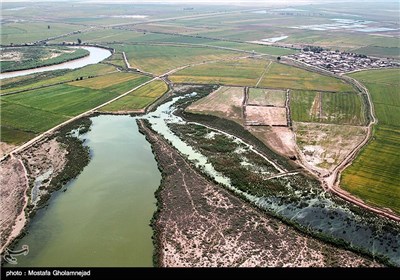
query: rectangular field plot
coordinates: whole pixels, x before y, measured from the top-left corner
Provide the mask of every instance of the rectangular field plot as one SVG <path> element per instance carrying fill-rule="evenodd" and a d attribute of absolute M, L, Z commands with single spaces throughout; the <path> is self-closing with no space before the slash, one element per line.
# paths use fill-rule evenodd
<path fill-rule="evenodd" d="M 273 62 L 267 74 L 263 78 L 259 84 L 259 87 L 290 89 L 315 90 L 339 92 L 354 92 L 354 89 L 348 84 L 338 79 L 322 75 L 317 73 L 311 72 L 298 68 L 277 63 Z"/>
<path fill-rule="evenodd" d="M 363 106 L 360 96 L 351 93 L 334 93 L 311 91 L 297 91 L 295 90 L 290 92 L 290 98 L 291 116 L 294 121 L 307 122 L 314 122 L 338 124 L 342 124 L 361 125 L 365 124 L 365 120 Z"/>
<path fill-rule="evenodd" d="M 97 77 L 73 82 L 68 84 L 73 86 L 80 87 L 88 88 L 92 89 L 109 91 L 122 93 L 127 91 L 148 80 L 150 78 L 138 74 L 118 72 L 104 76 Z"/>
<path fill-rule="evenodd" d="M 122 111 L 127 112 L 145 108 L 148 105 L 153 102 L 159 97 L 168 91 L 168 87 L 163 81 L 159 80 L 155 80 L 145 85 L 123 97 L 101 108 L 100 111 L 107 112 L 120 112 Z"/>
<path fill-rule="evenodd" d="M 190 83 L 213 84 L 217 84 L 239 86 L 254 86 L 264 70 L 266 65 L 270 61 L 257 59 L 239 59 L 241 60 L 230 61 L 226 61 L 195 66 L 184 69 L 173 74 L 170 78 L 174 83 Z"/>
<path fill-rule="evenodd" d="M 281 126 L 287 126 L 286 109 L 287 108 L 275 107 L 251 106 L 246 106 L 246 125 L 258 125 Z"/>
<path fill-rule="evenodd" d="M 285 107 L 286 97 L 286 91 L 282 90 L 264 89 L 249 88 L 249 98 L 247 104 L 250 105 L 271 106 Z"/>
<path fill-rule="evenodd" d="M 204 47 L 187 47 L 160 45 L 126 45 L 124 46 L 114 46 L 120 51 L 125 51 L 131 67 L 137 68 L 148 72 L 160 75 L 168 71 L 185 65 L 198 63 L 206 61 L 218 60 L 240 56 L 241 54 L 237 52 Z"/>
<path fill-rule="evenodd" d="M 244 97 L 244 92 L 243 88 L 239 87 L 222 87 L 205 97 L 195 102 L 187 108 L 188 111 L 194 113 L 207 114 L 216 116 L 232 120 L 238 122 L 239 124 L 243 124 L 242 110 L 242 106 Z"/>
<path fill-rule="evenodd" d="M 400 171 L 399 151 L 400 137 L 400 130 L 381 126 L 377 128 L 371 141 L 368 145 L 360 154 L 353 163 L 351 167 L 345 170 L 342 177 L 341 186 L 346 190 L 356 195 L 365 201 L 383 207 L 387 207 L 395 211 L 400 214 L 400 191 L 399 187 Z"/>

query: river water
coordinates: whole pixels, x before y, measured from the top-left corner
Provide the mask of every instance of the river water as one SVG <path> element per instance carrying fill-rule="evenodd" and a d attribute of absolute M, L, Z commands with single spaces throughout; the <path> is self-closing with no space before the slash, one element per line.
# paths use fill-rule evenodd
<path fill-rule="evenodd" d="M 54 194 L 48 207 L 40 210 L 32 220 L 28 229 L 29 233 L 18 243 L 29 245 L 29 255 L 18 257 L 18 266 L 66 266 L 117 266 L 121 267 L 135 266 L 152 266 L 153 243 L 151 238 L 152 230 L 149 224 L 153 214 L 156 209 L 155 205 L 156 201 L 154 193 L 160 184 L 161 176 L 151 150 L 151 146 L 138 131 L 135 119 L 128 116 L 100 116 L 92 118 L 93 123 L 90 132 L 83 136 L 92 153 L 92 158 L 89 164 L 77 178 L 67 186 L 67 192 L 60 191 Z"/>
<path fill-rule="evenodd" d="M 19 241 L 18 248 L 27 243 L 30 250 L 28 256 L 18 256 L 18 266 L 151 266 L 153 249 L 151 239 L 152 233 L 149 223 L 155 208 L 154 192 L 159 186 L 161 177 L 149 144 L 138 131 L 134 118 L 126 116 L 98 116 L 92 118 L 93 124 L 90 132 L 84 136 L 93 156 L 92 160 L 77 179 L 69 184 L 66 192 L 58 192 L 52 198 L 47 209 L 39 211 L 29 227 L 29 234 Z M 386 256 L 395 264 L 400 265 L 400 233 L 392 229 L 378 219 L 366 221 L 360 214 L 354 213 L 344 205 L 338 204 L 322 191 L 313 189 L 306 196 L 299 199 L 302 203 L 288 202 L 285 196 L 257 197 L 247 194 L 245 196 L 259 206 L 284 218 L 289 219 L 313 232 L 320 233 L 349 242 L 354 246 L 373 253 Z M 201 169 L 217 181 L 238 192 L 230 183 L 230 180 L 215 170 L 205 157 L 174 135 L 167 126 L 168 122 L 172 123 L 183 122 L 180 118 L 173 115 L 174 103 L 182 97 L 176 97 L 171 101 L 159 106 L 156 111 L 143 117 L 149 120 L 153 129 L 162 135 Z M 290 188 L 291 181 L 284 182 Z"/>
<path fill-rule="evenodd" d="M 87 50 L 90 52 L 89 56 L 59 64 L 31 69 L 2 73 L 0 73 L 0 79 L 10 78 L 15 77 L 27 75 L 37 73 L 57 70 L 66 69 L 75 69 L 83 67 L 91 64 L 95 64 L 105 59 L 111 55 L 110 51 L 106 49 L 95 47 L 79 47 Z"/>

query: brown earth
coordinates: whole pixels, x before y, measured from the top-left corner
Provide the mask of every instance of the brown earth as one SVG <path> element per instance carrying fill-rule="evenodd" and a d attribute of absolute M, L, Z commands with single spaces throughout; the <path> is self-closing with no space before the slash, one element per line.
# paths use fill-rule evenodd
<path fill-rule="evenodd" d="M 255 126 L 248 126 L 247 129 L 265 144 L 272 149 L 278 153 L 282 155 L 287 157 L 291 157 L 295 156 L 298 157 L 296 141 L 295 136 L 292 130 L 287 127 L 277 127 Z"/>
<path fill-rule="evenodd" d="M 286 126 L 287 124 L 286 112 L 286 108 L 276 107 L 250 106 L 246 106 L 246 125 L 266 125 L 275 126 L 277 125 L 282 126 Z"/>
<path fill-rule="evenodd" d="M 14 157 L 9 157 L 0 163 L 1 171 L 1 175 L 0 180 L 1 184 L 0 195 L 0 234 L 1 238 L 0 249 L 1 247 L 0 253 L 4 250 L 5 246 L 9 244 L 10 240 L 18 235 L 25 223 L 25 215 L 20 215 L 25 213 L 23 211 L 26 204 L 27 198 L 25 194 L 28 186 L 28 182 L 25 173 L 25 169 L 21 161 Z"/>
<path fill-rule="evenodd" d="M 15 148 L 17 147 L 17 146 L 3 142 L 0 142 L 0 158 L 1 158 L 10 152 Z"/>
<path fill-rule="evenodd" d="M 26 223 L 27 219 L 24 209 L 29 205 L 36 206 L 38 201 L 40 200 L 40 196 L 48 193 L 48 187 L 52 178 L 58 174 L 65 167 L 65 162 L 66 150 L 54 139 L 50 140 L 46 138 L 16 155 L 12 155 L 1 162 L 1 169 L 0 210 L 1 216 L 0 220 L 1 240 L 1 253 L 8 246 L 13 239 L 19 235 Z M 35 180 L 46 174 L 49 175 L 36 185 L 37 194 L 33 202 L 31 193 Z"/>
<path fill-rule="evenodd" d="M 159 210 L 153 225 L 156 235 L 157 258 L 161 266 L 196 267 L 221 266 L 234 267 L 247 266 L 378 266 L 378 264 L 345 250 L 324 243 L 300 233 L 274 218 L 268 216 L 219 186 L 204 177 L 187 162 L 180 154 L 158 135 L 143 125 L 143 121 L 140 121 L 142 129 L 150 142 L 163 175 L 163 180 L 158 194 Z"/>

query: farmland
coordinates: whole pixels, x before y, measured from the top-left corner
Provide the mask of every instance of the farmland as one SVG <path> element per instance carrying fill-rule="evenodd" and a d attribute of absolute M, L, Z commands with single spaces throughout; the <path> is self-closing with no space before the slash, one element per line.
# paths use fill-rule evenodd
<path fill-rule="evenodd" d="M 168 86 L 164 82 L 160 80 L 155 80 L 143 86 L 123 97 L 101 108 L 100 111 L 105 112 L 127 112 L 140 110 L 144 108 L 161 96 L 168 90 Z"/>
<path fill-rule="evenodd" d="M 311 91 L 297 91 L 291 91 L 290 98 L 291 98 L 292 118 L 294 121 L 307 122 L 315 122 L 339 124 L 361 125 L 365 123 L 364 118 L 363 108 L 360 96 L 353 93 L 335 93 Z"/>
<path fill-rule="evenodd" d="M 342 177 L 341 186 L 346 190 L 358 196 L 367 202 L 382 207 L 386 207 L 400 213 L 400 193 L 398 181 L 398 176 L 400 173 L 400 163 L 398 159 L 398 146 L 400 142 L 400 128 L 399 124 L 400 116 L 400 95 L 398 90 L 399 86 L 399 70 L 377 70 L 375 71 L 368 71 L 352 74 L 352 76 L 365 84 L 369 90 L 373 101 L 378 122 L 374 130 L 372 139 L 368 145 L 364 148 L 351 166 L 345 170 Z"/>
<path fill-rule="evenodd" d="M 101 89 L 90 88 L 93 84 L 91 81 L 95 78 L 79 81 L 77 86 L 65 84 L 57 85 L 39 89 L 32 90 L 17 94 L 5 96 L 1 97 L 2 111 L 1 109 L 2 132 L 4 127 L 6 133 L 2 133 L 1 137 L 1 141 L 9 143 L 19 144 L 27 140 L 33 136 L 45 131 L 70 118 L 93 108 L 103 103 L 148 80 L 148 77 L 124 73 L 118 73 L 109 78 L 105 76 L 100 79 L 107 81 L 119 81 L 110 86 L 103 84 Z"/>
<path fill-rule="evenodd" d="M 326 76 L 321 75 L 317 73 L 310 72 L 302 69 L 285 65 L 278 63 L 273 62 L 267 74 L 264 76 L 259 85 L 259 87 L 291 89 L 313 90 L 330 91 L 343 91 L 350 92 L 354 91 L 351 86 L 338 79 Z"/>
<path fill-rule="evenodd" d="M 131 66 L 142 70 L 156 74 L 161 74 L 178 67 L 181 66 L 198 63 L 206 61 L 219 60 L 226 58 L 231 58 L 240 55 L 236 52 L 197 47 L 186 47 L 151 45 L 136 45 L 118 46 L 118 45 L 114 47 L 120 51 L 125 51 Z"/>
<path fill-rule="evenodd" d="M 86 79 L 90 76 L 91 77 L 95 76 L 108 74 L 116 71 L 115 67 L 109 65 L 103 64 L 97 64 L 95 65 L 89 65 L 85 67 L 70 71 L 71 70 L 60 70 L 49 72 L 40 73 L 23 76 L 12 78 L 2 80 L 1 94 L 18 91 L 27 90 L 43 86 L 72 81 L 82 78 L 82 79 Z"/>
<path fill-rule="evenodd" d="M 215 84 L 245 86 L 254 86 L 257 82 L 258 79 L 262 74 L 266 65 L 269 61 L 258 59 L 250 59 L 243 59 L 232 61 L 226 61 L 218 63 L 205 64 L 187 68 L 173 74 L 170 78 L 174 83 L 190 83 Z"/>

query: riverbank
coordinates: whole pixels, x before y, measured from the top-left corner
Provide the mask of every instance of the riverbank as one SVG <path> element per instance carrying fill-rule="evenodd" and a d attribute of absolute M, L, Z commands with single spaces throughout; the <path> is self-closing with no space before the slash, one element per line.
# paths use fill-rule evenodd
<path fill-rule="evenodd" d="M 207 178 L 198 171 L 160 136 L 153 131 L 144 120 L 138 121 L 140 130 L 151 144 L 162 175 L 162 181 L 159 189 L 156 193 L 158 209 L 152 221 L 155 247 L 154 262 L 156 266 L 185 266 L 189 267 L 198 266 L 292 266 L 380 266 L 380 265 L 349 251 L 337 248 L 300 233 L 276 219 L 266 215 Z"/>
<path fill-rule="evenodd" d="M 26 149 L 10 155 L 0 163 L 3 175 L 1 179 L 2 189 L 0 194 L 1 212 L 1 221 L 0 226 L 1 236 L 0 251 L 2 254 L 7 247 L 12 248 L 16 241 L 25 234 L 25 230 L 29 223 L 29 219 L 34 216 L 37 210 L 45 206 L 52 193 L 60 189 L 67 183 L 78 175 L 88 163 L 90 159 L 89 150 L 80 139 L 74 136 L 86 133 L 90 129 L 91 121 L 87 118 L 82 118 L 61 128 L 50 135 L 42 139 Z M 69 134 L 74 130 L 76 135 Z"/>

